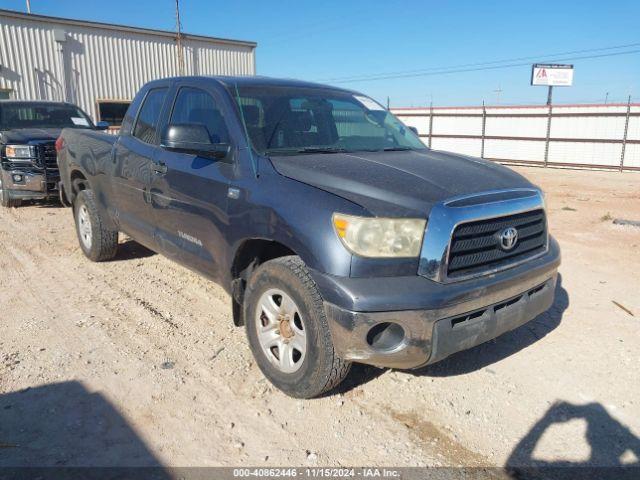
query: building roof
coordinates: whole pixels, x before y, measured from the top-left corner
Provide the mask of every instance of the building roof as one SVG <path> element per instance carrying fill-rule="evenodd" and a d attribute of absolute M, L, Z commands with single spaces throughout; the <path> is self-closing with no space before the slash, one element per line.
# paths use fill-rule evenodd
<path fill-rule="evenodd" d="M 82 20 L 57 17 L 35 14 L 29 14 L 12 10 L 0 9 L 0 16 L 52 23 L 53 24 L 100 28 L 104 29 L 129 32 L 166 37 L 175 38 L 177 34 L 173 31 L 150 29 L 146 28 Z M 182 32 L 182 38 L 215 43 L 219 43 L 252 48 L 257 48 L 257 42 L 230 39 L 199 35 L 190 34 Z"/>

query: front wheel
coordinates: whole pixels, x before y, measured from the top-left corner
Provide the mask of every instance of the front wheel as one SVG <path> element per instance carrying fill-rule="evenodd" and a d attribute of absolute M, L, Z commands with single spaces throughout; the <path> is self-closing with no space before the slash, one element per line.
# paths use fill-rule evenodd
<path fill-rule="evenodd" d="M 107 228 L 103 219 L 97 207 L 93 191 L 89 190 L 82 190 L 77 196 L 74 202 L 74 215 L 77 234 L 80 246 L 84 254 L 91 260 L 95 262 L 99 262 L 112 259 L 117 254 L 118 240 L 118 232 Z"/>
<path fill-rule="evenodd" d="M 250 347 L 263 374 L 278 388 L 288 395 L 298 398 L 313 398 L 336 387 L 348 374 L 351 364 L 343 360 L 335 352 L 321 296 L 304 263 L 298 256 L 288 256 L 266 262 L 255 271 L 249 280 L 245 294 L 245 315 L 246 329 Z"/>

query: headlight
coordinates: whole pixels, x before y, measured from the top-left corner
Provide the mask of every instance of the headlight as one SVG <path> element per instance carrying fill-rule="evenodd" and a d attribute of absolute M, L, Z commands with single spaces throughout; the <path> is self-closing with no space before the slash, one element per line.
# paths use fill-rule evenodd
<path fill-rule="evenodd" d="M 360 217 L 334 213 L 333 220 L 335 231 L 347 249 L 353 253 L 365 257 L 388 258 L 399 257 L 415 257 L 419 256 L 426 223 L 425 219 L 403 219 Z"/>
<path fill-rule="evenodd" d="M 35 157 L 35 150 L 33 146 L 23 145 L 8 145 L 5 149 L 5 154 L 8 159 L 29 159 Z"/>

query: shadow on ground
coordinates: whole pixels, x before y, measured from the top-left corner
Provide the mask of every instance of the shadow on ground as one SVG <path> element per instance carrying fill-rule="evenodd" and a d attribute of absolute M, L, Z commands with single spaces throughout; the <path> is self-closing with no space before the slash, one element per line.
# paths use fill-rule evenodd
<path fill-rule="evenodd" d="M 50 198 L 52 199 L 32 200 L 23 200 L 22 205 L 16 208 L 23 208 L 32 207 L 44 209 L 59 209 L 66 208 L 61 204 L 57 198 Z"/>
<path fill-rule="evenodd" d="M 52 468 L 51 472 L 43 471 L 42 478 L 60 478 L 61 469 L 72 467 L 117 467 L 126 475 L 122 469 L 129 467 L 147 467 L 152 478 L 165 479 L 170 477 L 139 436 L 108 400 L 99 394 L 89 392 L 79 382 L 63 382 L 0 395 L 0 478 L 11 469 L 27 474 L 26 468 Z M 131 473 L 137 478 L 141 470 Z M 84 475 L 100 472 L 91 472 L 84 470 Z M 69 470 L 70 477 L 77 478 Z M 125 478 L 117 475 L 112 478 Z"/>
<path fill-rule="evenodd" d="M 155 252 L 132 240 L 127 240 L 118 245 L 118 250 L 116 256 L 110 261 L 125 261 L 129 260 L 145 258 L 150 257 L 156 255 L 156 252 Z"/>
<path fill-rule="evenodd" d="M 577 405 L 566 402 L 557 402 L 551 406 L 547 412 L 519 442 L 512 452 L 507 462 L 507 470 L 513 479 L 544 478 L 571 478 L 616 479 L 616 480 L 640 478 L 640 439 L 633 434 L 630 429 L 611 416 L 600 403 Z M 585 441 L 590 449 L 589 458 L 582 461 L 562 460 L 563 451 L 553 452 L 561 460 L 543 460 L 534 458 L 536 447 L 550 427 L 575 420 L 584 420 L 586 427 L 585 439 L 576 438 L 575 443 Z"/>

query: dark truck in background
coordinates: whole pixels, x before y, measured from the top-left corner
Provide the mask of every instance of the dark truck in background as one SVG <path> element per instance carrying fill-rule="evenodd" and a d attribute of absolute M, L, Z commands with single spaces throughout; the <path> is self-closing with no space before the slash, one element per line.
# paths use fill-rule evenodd
<path fill-rule="evenodd" d="M 249 344 L 261 370 L 272 383 L 289 395 L 309 398 L 335 387 L 347 374 L 351 361 L 402 369 L 417 368 L 479 344 L 526 323 L 552 306 L 560 255 L 558 244 L 549 236 L 543 196 L 539 189 L 510 169 L 484 160 L 429 150 L 414 133 L 374 100 L 355 92 L 309 83 L 253 77 L 186 77 L 154 81 L 144 86 L 132 103 L 117 137 L 88 130 L 64 129 L 57 144 L 63 189 L 72 206 L 81 249 L 93 261 L 109 260 L 116 254 L 120 232 L 221 284 L 231 294 L 235 325 L 245 325 Z"/>
<path fill-rule="evenodd" d="M 59 171 L 54 143 L 59 136 L 63 128 L 105 129 L 108 125 L 102 122 L 96 127 L 85 113 L 76 106 L 68 103 L 43 101 L 22 101 L 0 100 L 0 204 L 5 207 L 17 207 L 25 200 L 45 199 L 58 196 Z"/>

